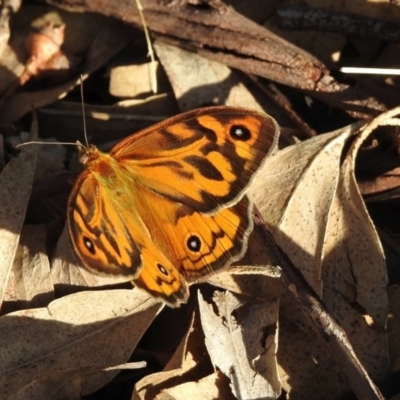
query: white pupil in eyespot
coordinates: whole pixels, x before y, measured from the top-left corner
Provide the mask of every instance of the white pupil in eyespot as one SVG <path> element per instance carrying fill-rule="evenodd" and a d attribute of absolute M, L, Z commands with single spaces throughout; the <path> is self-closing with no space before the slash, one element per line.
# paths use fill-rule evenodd
<path fill-rule="evenodd" d="M 188 238 L 187 243 L 188 248 L 192 251 L 196 251 L 196 252 L 200 250 L 201 244 L 200 240 L 197 236 L 193 235 Z"/>

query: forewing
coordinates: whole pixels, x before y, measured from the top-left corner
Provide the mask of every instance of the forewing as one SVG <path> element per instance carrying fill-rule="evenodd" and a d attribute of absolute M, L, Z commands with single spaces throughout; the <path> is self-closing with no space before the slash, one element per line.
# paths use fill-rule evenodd
<path fill-rule="evenodd" d="M 110 153 L 117 159 L 122 167 L 135 172 L 136 177 L 143 186 L 173 201 L 178 202 L 202 213 L 211 213 L 222 205 L 227 206 L 235 203 L 242 197 L 245 190 L 251 182 L 254 174 L 274 147 L 278 134 L 277 124 L 270 116 L 252 110 L 230 107 L 210 107 L 185 113 L 156 125 L 129 137 L 121 142 Z"/>

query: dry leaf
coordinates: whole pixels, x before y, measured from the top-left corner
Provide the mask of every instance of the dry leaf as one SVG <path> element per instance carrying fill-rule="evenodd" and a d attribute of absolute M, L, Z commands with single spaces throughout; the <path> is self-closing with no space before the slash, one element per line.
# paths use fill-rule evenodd
<path fill-rule="evenodd" d="M 334 399 L 349 391 L 348 383 L 340 368 L 336 364 L 325 343 L 318 338 L 313 327 L 309 324 L 308 320 L 294 302 L 289 293 L 284 293 L 280 299 L 279 332 L 279 342 L 277 358 L 278 362 L 278 371 L 283 390 L 289 394 L 291 400 L 306 400 Z"/>
<path fill-rule="evenodd" d="M 7 165 L 2 172 L 0 176 L 0 257 L 2 264 L 0 271 L 0 304 L 2 303 L 5 291 L 18 245 L 20 232 L 25 218 L 25 214 L 31 192 L 38 151 L 36 145 L 29 148 L 25 148 L 18 157 L 13 158 Z M 31 140 L 37 139 L 37 122 L 33 122 L 31 132 Z"/>
<path fill-rule="evenodd" d="M 144 368 L 147 364 L 143 362 L 133 363 L 124 364 L 109 368 L 108 367 L 102 368 L 98 366 L 87 366 L 59 372 L 52 372 L 48 375 L 32 382 L 8 398 L 8 400 L 33 400 L 49 398 L 50 395 L 52 400 L 72 400 L 81 399 L 82 395 L 82 384 L 86 378 L 102 370 L 110 370 L 131 369 Z"/>
<path fill-rule="evenodd" d="M 112 95 L 119 98 L 132 98 L 142 96 L 146 94 L 152 93 L 152 81 L 151 72 L 154 68 L 156 72 L 157 92 L 160 93 L 166 92 L 170 90 L 170 86 L 163 70 L 157 60 L 154 64 L 150 62 L 141 62 L 137 60 L 130 65 L 123 65 L 111 68 L 109 93 Z"/>
<path fill-rule="evenodd" d="M 321 297 L 327 309 L 340 323 L 347 333 L 356 353 L 367 370 L 374 379 L 385 376 L 389 364 L 385 334 L 372 328 L 359 309 L 363 309 L 378 326 L 385 326 L 387 311 L 386 287 L 387 283 L 386 268 L 381 245 L 357 187 L 354 175 L 354 159 L 361 141 L 355 140 L 342 164 L 343 152 L 348 141 L 361 128 L 359 123 L 345 129 L 326 134 L 285 149 L 270 159 L 250 190 L 250 194 L 273 231 L 275 240 L 300 270 L 308 282 Z M 283 308 L 286 317 L 301 326 L 305 324 L 302 315 L 291 312 L 286 315 L 288 308 Z M 327 367 L 326 378 L 335 373 Z M 288 368 L 293 371 L 300 366 L 294 365 Z M 311 350 L 304 348 L 304 356 Z"/>
<path fill-rule="evenodd" d="M 282 150 L 268 160 L 263 169 L 257 176 L 249 190 L 249 194 L 263 215 L 265 221 L 273 227 L 275 240 L 288 253 L 292 260 L 318 294 L 322 295 L 321 269 L 323 246 L 326 235 L 326 227 L 332 200 L 335 193 L 339 177 L 340 159 L 346 140 L 351 137 L 359 126 L 350 129 L 337 131 L 329 135 L 325 134 Z M 300 257 L 292 259 L 296 254 Z"/>
<path fill-rule="evenodd" d="M 48 398 L 52 400 L 77 400 L 82 398 L 82 386 L 85 378 L 101 370 L 98 366 L 86 366 L 79 368 L 74 368 L 70 370 L 58 371 L 52 371 L 47 375 L 31 382 L 10 396 L 7 400 L 31 400 L 44 399 Z"/>
<path fill-rule="evenodd" d="M 213 104 L 222 104 L 230 106 L 239 106 L 248 107 L 260 111 L 267 109 L 274 113 L 275 117 L 280 114 L 280 110 L 263 95 L 263 105 L 260 105 L 260 99 L 256 99 L 243 82 L 243 76 L 221 63 L 207 59 L 195 53 L 191 52 L 157 41 L 154 45 L 157 54 L 166 72 L 182 111 Z"/>
<path fill-rule="evenodd" d="M 45 244 L 47 229 L 46 225 L 35 225 L 31 226 L 25 226 L 22 230 L 19 244 L 14 262 L 13 272 L 16 297 L 21 304 L 21 308 L 32 308 L 43 307 L 50 303 L 54 298 L 54 291 L 50 273 L 50 264 L 46 252 Z"/>
<path fill-rule="evenodd" d="M 33 382 L 47 377 L 51 374 L 58 375 L 60 379 L 51 381 L 50 393 L 65 385 L 63 370 L 68 380 L 71 369 L 93 366 L 111 366 L 125 362 L 129 357 L 139 340 L 162 306 L 138 290 L 115 290 L 109 291 L 85 292 L 74 294 L 52 302 L 47 308 L 25 310 L 9 314 L 0 318 L 0 340 L 5 350 L 1 353 L 0 398 L 7 398 Z M 82 381 L 82 394 L 94 391 L 112 378 L 117 372 L 112 370 L 87 377 Z"/>
<path fill-rule="evenodd" d="M 244 297 L 229 293 L 215 292 L 218 294 L 214 298 L 216 309 L 199 297 L 200 314 L 205 337 L 206 346 L 214 366 L 221 370 L 230 379 L 232 391 L 237 398 L 253 399 L 258 398 L 278 398 L 281 392 L 280 384 L 276 368 L 278 303 L 277 299 L 266 302 L 243 302 Z"/>

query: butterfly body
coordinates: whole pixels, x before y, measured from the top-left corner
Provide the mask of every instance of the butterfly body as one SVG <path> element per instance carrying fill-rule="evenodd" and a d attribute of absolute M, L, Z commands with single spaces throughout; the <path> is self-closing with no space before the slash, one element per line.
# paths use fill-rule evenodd
<path fill-rule="evenodd" d="M 144 130 L 123 140 L 107 154 L 91 146 L 83 149 L 80 158 L 85 168 L 76 181 L 69 200 L 68 216 L 70 233 L 75 250 L 86 267 L 97 272 L 131 277 L 137 285 L 173 306 L 187 300 L 187 283 L 224 267 L 242 256 L 246 248 L 248 236 L 252 229 L 251 205 L 245 194 L 245 190 L 275 144 L 278 129 L 274 120 L 266 115 L 244 109 L 228 107 L 212 107 L 188 112 Z"/>

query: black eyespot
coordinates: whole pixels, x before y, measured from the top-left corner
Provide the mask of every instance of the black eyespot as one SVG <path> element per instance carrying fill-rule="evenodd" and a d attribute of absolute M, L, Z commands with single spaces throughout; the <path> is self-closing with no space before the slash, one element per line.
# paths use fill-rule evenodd
<path fill-rule="evenodd" d="M 83 238 L 84 244 L 87 249 L 90 253 L 94 255 L 95 253 L 95 247 L 92 241 L 88 238 L 84 236 Z"/>
<path fill-rule="evenodd" d="M 157 264 L 157 266 L 161 273 L 165 275 L 166 276 L 168 276 L 168 273 L 164 266 L 160 265 L 162 264 Z"/>
<path fill-rule="evenodd" d="M 196 252 L 200 251 L 201 247 L 201 243 L 200 239 L 196 236 L 194 235 L 192 235 L 188 238 L 187 242 L 187 246 L 189 249 L 190 250 Z"/>
<path fill-rule="evenodd" d="M 232 125 L 230 129 L 230 136 L 234 139 L 242 141 L 246 141 L 250 139 L 251 138 L 251 134 L 250 130 L 246 127 L 242 125 Z"/>

